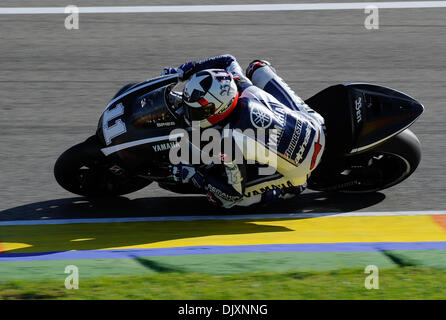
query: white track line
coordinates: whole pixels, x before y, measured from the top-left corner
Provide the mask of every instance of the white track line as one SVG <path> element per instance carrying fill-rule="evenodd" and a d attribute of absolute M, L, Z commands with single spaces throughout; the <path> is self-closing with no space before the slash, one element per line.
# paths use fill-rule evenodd
<path fill-rule="evenodd" d="M 108 6 L 86 7 L 79 7 L 79 13 L 83 14 L 86 13 L 175 13 L 220 12 L 243 12 L 262 11 L 296 11 L 319 10 L 343 10 L 364 9 L 369 6 L 373 6 L 382 9 L 432 8 L 446 8 L 446 1 L 398 1 L 396 2 L 353 2 L 331 3 L 310 3 L 288 4 L 262 4 L 240 5 L 202 5 L 180 6 Z M 4 15 L 13 14 L 67 14 L 64 7 L 13 7 L 11 8 L 0 8 L 0 14 Z"/>
<path fill-rule="evenodd" d="M 285 213 L 269 214 L 247 215 L 230 215 L 208 216 L 176 216 L 154 217 L 140 217 L 118 218 L 103 218 L 81 219 L 60 219 L 38 220 L 27 220 L 5 221 L 0 222 L 0 226 L 38 225 L 80 224 L 97 223 L 114 223 L 137 222 L 173 221 L 186 221 L 209 220 L 259 220 L 264 219 L 303 218 L 310 218 L 325 217 L 329 218 L 348 217 L 363 217 L 386 216 L 412 216 L 435 215 L 446 215 L 446 211 L 398 211 L 396 212 L 359 212 L 339 213 L 333 212 L 329 213 Z"/>

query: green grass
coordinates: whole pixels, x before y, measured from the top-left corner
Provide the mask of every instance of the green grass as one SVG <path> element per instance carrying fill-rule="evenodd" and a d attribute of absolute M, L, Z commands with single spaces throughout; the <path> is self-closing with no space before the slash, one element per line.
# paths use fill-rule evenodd
<path fill-rule="evenodd" d="M 185 299 L 446 299 L 446 271 L 440 269 L 413 267 L 382 269 L 379 275 L 379 290 L 367 290 L 364 285 L 365 278 L 364 269 L 346 269 L 335 271 L 303 272 L 269 272 L 226 275 L 217 275 L 171 272 L 133 276 L 114 276 L 85 279 L 79 278 L 79 290 L 66 290 L 62 280 L 42 280 L 38 281 L 24 280 L 13 280 L 0 282 L 0 299 Z"/>

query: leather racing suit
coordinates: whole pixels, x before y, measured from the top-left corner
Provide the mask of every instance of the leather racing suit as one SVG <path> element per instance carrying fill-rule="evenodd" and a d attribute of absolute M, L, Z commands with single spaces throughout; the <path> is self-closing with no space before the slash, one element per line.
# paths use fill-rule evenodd
<path fill-rule="evenodd" d="M 195 62 L 193 61 L 184 64 L 177 68 L 168 68 L 173 72 L 182 72 L 187 75 L 207 69 L 224 69 L 233 75 L 239 91 L 239 100 L 236 108 L 220 128 L 223 134 L 231 130 L 235 145 L 239 145 L 245 160 L 260 165 L 267 163 L 271 168 L 271 161 L 267 162 L 270 156 L 274 155 L 274 170 L 270 170 L 268 175 L 261 174 L 256 166 L 245 166 L 235 162 L 233 158 L 223 163 L 226 171 L 227 179 L 223 179 L 210 175 L 202 175 L 201 183 L 208 192 L 209 201 L 224 207 L 229 208 L 235 205 L 246 206 L 261 202 L 265 203 L 273 202 L 278 199 L 291 197 L 303 191 L 311 171 L 315 169 L 321 159 L 325 144 L 324 119 L 307 105 L 289 87 L 276 73 L 273 67 L 260 61 L 254 61 L 248 68 L 246 77 L 237 61 L 232 55 L 227 54 Z M 251 141 L 250 147 L 246 148 L 241 147 L 243 138 Z M 247 136 L 246 132 L 258 132 L 262 129 L 262 134 Z M 235 128 L 243 133 L 236 133 Z M 262 152 L 252 152 L 256 150 Z"/>

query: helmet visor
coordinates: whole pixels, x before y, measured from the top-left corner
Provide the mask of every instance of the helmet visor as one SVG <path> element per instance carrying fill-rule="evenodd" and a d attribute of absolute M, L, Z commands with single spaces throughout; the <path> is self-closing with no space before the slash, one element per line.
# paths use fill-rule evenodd
<path fill-rule="evenodd" d="M 199 108 L 192 107 L 186 104 L 184 104 L 185 115 L 186 119 L 190 122 L 195 121 L 200 121 L 208 118 L 211 116 L 215 113 L 215 105 L 212 103 L 208 103 L 207 105 L 199 107 Z"/>

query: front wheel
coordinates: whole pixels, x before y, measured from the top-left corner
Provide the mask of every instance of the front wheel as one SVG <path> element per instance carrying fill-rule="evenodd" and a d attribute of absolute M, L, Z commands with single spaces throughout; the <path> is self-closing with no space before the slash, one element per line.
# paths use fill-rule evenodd
<path fill-rule="evenodd" d="M 143 188 L 152 182 L 138 177 L 122 175 L 117 175 L 110 170 L 112 164 L 107 163 L 105 157 L 100 150 L 100 145 L 96 136 L 92 136 L 85 141 L 70 148 L 61 155 L 56 162 L 54 168 L 54 174 L 57 182 L 66 190 L 79 195 L 90 197 L 101 197 L 122 195 L 134 192 Z"/>
<path fill-rule="evenodd" d="M 388 140 L 372 149 L 359 154 L 346 157 L 343 171 L 327 179 L 332 181 L 331 185 L 314 183 L 316 182 L 309 183 L 309 188 L 322 191 L 336 191 L 348 193 L 368 193 L 386 189 L 400 183 L 409 177 L 417 168 L 421 159 L 421 146 L 419 140 L 410 130 L 406 130 Z"/>

